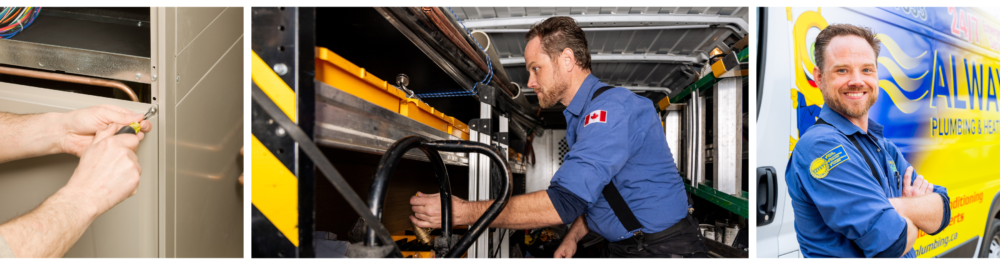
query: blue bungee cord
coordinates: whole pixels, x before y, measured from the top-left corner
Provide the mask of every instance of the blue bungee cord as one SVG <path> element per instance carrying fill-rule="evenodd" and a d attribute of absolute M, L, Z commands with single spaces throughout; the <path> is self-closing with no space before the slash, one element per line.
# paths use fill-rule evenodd
<path fill-rule="evenodd" d="M 475 83 L 473 89 L 470 91 L 444 92 L 428 93 L 415 94 L 416 97 L 421 98 L 453 97 L 458 96 L 470 96 L 477 95 L 477 90 L 478 84 L 482 83 L 484 85 L 488 84 L 493 75 L 493 68 L 491 59 L 488 54 L 478 41 L 474 37 L 473 40 L 477 45 L 484 53 L 486 57 L 487 63 L 488 72 L 485 78 L 481 81 Z M 458 18 L 457 14 L 449 7 L 446 8 L 452 13 L 455 18 L 466 31 L 471 36 L 471 32 L 467 29 L 462 20 Z"/>

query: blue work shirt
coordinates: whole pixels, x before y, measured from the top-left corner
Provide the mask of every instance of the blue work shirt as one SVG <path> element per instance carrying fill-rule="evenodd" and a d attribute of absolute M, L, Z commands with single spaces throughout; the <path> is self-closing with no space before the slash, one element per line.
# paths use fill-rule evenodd
<path fill-rule="evenodd" d="M 786 169 L 786 180 L 795 215 L 795 228 L 802 255 L 806 257 L 900 257 L 905 249 L 907 223 L 890 204 L 889 199 L 902 196 L 902 179 L 909 164 L 895 145 L 883 137 L 883 126 L 870 119 L 868 123 L 868 131 L 864 131 L 837 112 L 825 107 L 821 111 L 819 117 L 830 125 L 812 125 L 796 144 Z M 935 186 L 933 191 L 942 196 L 944 207 L 942 224 L 936 233 L 944 229 L 950 218 L 949 201 L 945 187 Z M 871 160 L 879 179 L 874 177 L 861 152 L 865 152 Z M 847 136 L 853 135 L 863 149 L 859 151 Z M 911 258 L 916 256 L 915 251 L 911 250 L 902 257 Z M 916 178 L 918 172 L 914 171 L 911 176 L 911 180 Z"/>
<path fill-rule="evenodd" d="M 547 192 L 563 222 L 569 224 L 585 212 L 588 228 L 612 242 L 630 238 L 633 232 L 640 230 L 647 234 L 663 231 L 686 217 L 688 205 L 686 191 L 665 139 L 662 125 L 651 100 L 640 96 L 624 88 L 610 88 L 591 102 L 593 92 L 606 85 L 590 74 L 585 80 L 564 112 L 567 123 L 566 139 L 570 150 L 564 157 L 563 163 L 552 179 Z M 603 188 L 612 180 L 643 228 L 627 232 L 602 194 Z"/>

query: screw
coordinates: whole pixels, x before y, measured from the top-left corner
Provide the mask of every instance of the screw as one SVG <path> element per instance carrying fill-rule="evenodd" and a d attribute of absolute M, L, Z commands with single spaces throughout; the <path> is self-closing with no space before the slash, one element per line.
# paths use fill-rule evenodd
<path fill-rule="evenodd" d="M 154 74 L 151 76 L 152 81 L 156 81 L 157 80 L 157 76 L 158 75 Z"/>
<path fill-rule="evenodd" d="M 141 27 L 141 23 L 143 22 L 139 21 L 138 23 L 138 27 Z"/>
<path fill-rule="evenodd" d="M 177 76 L 176 78 L 176 82 L 179 82 L 180 80 L 180 76 Z"/>
<path fill-rule="evenodd" d="M 288 66 L 283 63 L 279 63 L 275 65 L 274 65 L 273 69 L 277 75 L 281 76 L 285 75 L 288 71 Z"/>
<path fill-rule="evenodd" d="M 273 119 L 269 119 L 267 122 L 268 125 L 270 125 L 274 123 Z"/>
<path fill-rule="evenodd" d="M 136 73 L 136 78 L 137 80 L 141 79 L 142 74 L 140 73 Z"/>
<path fill-rule="evenodd" d="M 283 137 L 286 133 L 286 132 L 282 127 L 278 127 L 276 130 L 276 135 L 280 137 Z"/>

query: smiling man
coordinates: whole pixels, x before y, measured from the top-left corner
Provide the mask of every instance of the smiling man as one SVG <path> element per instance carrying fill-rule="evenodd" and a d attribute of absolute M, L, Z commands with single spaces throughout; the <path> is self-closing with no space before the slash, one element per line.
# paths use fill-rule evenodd
<path fill-rule="evenodd" d="M 786 179 L 795 215 L 795 228 L 802 255 L 809 257 L 916 257 L 912 247 L 920 229 L 932 235 L 944 230 L 950 218 L 949 200 L 945 187 L 932 185 L 915 174 L 897 147 L 883 136 L 883 126 L 868 118 L 868 111 L 878 98 L 877 58 L 880 48 L 878 40 L 870 29 L 846 24 L 832 24 L 818 34 L 815 44 L 815 66 L 813 73 L 817 86 L 821 90 L 825 104 L 816 123 L 805 132 L 795 146 L 786 170 Z M 899 168 L 906 170 L 902 177 Z"/>
<path fill-rule="evenodd" d="M 663 130 L 652 101 L 623 88 L 608 86 L 591 74 L 590 55 L 585 35 L 574 19 L 567 17 L 552 17 L 532 27 L 526 36 L 525 61 L 530 76 L 528 85 L 537 93 L 541 108 L 551 107 L 558 102 L 567 106 L 563 113 L 567 122 L 566 139 L 570 149 L 547 190 L 512 197 L 506 208 L 490 226 L 499 228 L 526 229 L 573 223 L 561 246 L 555 251 L 555 257 L 572 257 L 576 251 L 577 242 L 592 229 L 610 242 L 604 254 L 609 257 L 705 257 L 707 252 L 696 221 L 687 214 L 688 204 L 684 186 L 666 142 Z M 430 195 L 419 194 L 410 200 L 414 214 L 410 219 L 419 227 L 440 227 L 440 200 L 437 194 Z M 453 197 L 453 215 L 455 225 L 469 225 L 479 218 L 492 201 L 469 202 Z"/>

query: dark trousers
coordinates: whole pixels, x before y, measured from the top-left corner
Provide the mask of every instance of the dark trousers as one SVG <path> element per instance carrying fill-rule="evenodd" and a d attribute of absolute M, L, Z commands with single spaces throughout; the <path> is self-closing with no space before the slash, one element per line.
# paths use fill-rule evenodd
<path fill-rule="evenodd" d="M 615 242 L 609 242 L 605 251 L 604 250 L 605 257 L 614 258 L 706 258 L 708 251 L 698 227 L 697 221 L 689 215 L 679 222 L 688 222 L 687 226 L 675 231 L 669 229 L 659 232 L 645 235 L 642 241 L 643 246 L 641 251 L 637 245 L 637 240 L 631 238 Z"/>

